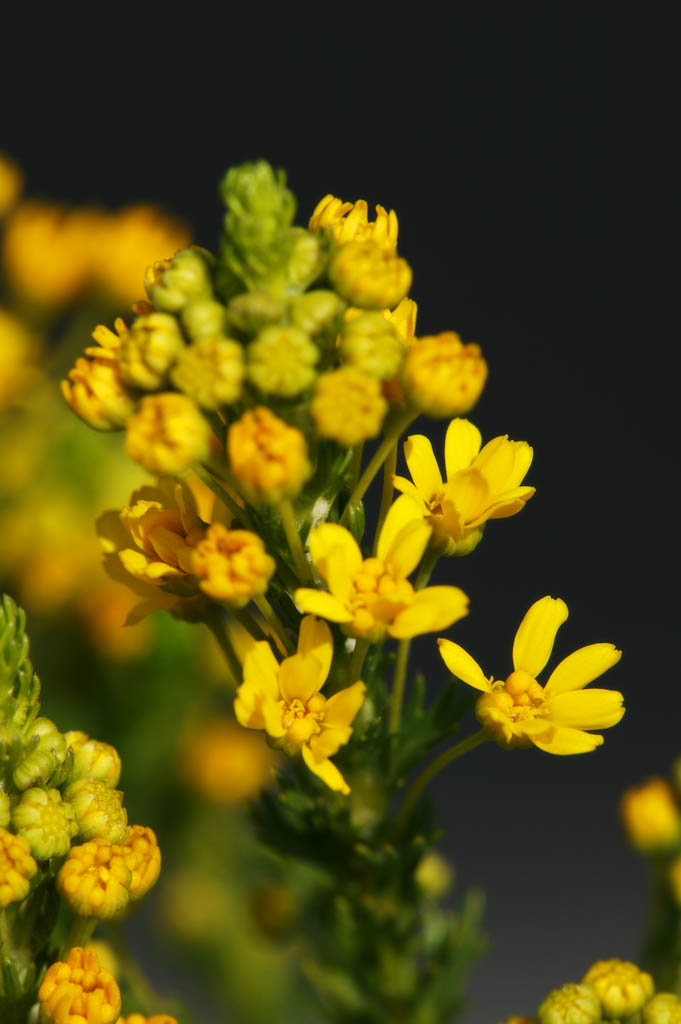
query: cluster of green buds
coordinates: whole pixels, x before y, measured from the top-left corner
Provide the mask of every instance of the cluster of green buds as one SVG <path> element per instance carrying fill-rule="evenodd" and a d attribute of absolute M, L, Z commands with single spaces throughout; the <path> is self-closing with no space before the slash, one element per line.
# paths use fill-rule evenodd
<path fill-rule="evenodd" d="M 53 722 L 39 714 L 40 682 L 29 659 L 24 612 L 6 595 L 0 604 L 0 913 L 2 924 L 4 966 L 0 986 L 0 1019 L 13 1021 L 20 1008 L 34 1001 L 36 981 L 52 943 L 60 895 L 64 914 L 71 917 L 81 936 L 94 928 L 95 921 L 120 914 L 129 902 L 139 899 L 155 881 L 160 870 L 160 853 L 153 832 L 140 826 L 129 827 L 122 792 L 116 789 L 122 767 L 116 749 L 81 732 L 61 733 Z"/>

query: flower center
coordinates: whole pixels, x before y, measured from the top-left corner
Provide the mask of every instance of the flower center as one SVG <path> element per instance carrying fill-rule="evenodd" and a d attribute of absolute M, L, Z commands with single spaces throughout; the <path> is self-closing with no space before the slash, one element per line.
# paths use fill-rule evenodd
<path fill-rule="evenodd" d="M 385 625 L 393 621 L 397 614 L 411 603 L 414 591 L 412 586 L 406 579 L 395 576 L 379 558 L 370 558 L 364 560 L 359 571 L 352 580 L 353 592 L 349 600 L 349 609 L 353 613 L 352 630 L 360 635 L 365 636 L 374 630 L 378 623 Z"/>
<path fill-rule="evenodd" d="M 282 724 L 287 731 L 285 739 L 285 747 L 291 750 L 297 750 L 313 736 L 321 733 L 321 723 L 325 717 L 324 708 L 327 700 L 320 694 L 316 693 L 305 703 L 296 698 L 289 702 L 281 702 Z"/>

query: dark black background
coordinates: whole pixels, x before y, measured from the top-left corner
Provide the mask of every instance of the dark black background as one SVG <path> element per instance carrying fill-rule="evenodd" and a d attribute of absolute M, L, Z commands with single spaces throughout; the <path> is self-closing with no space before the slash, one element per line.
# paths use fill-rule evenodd
<path fill-rule="evenodd" d="M 615 805 L 622 788 L 651 772 L 665 772 L 681 748 L 677 615 L 678 541 L 676 309 L 670 294 L 678 272 L 674 205 L 679 170 L 672 165 L 678 102 L 672 5 L 451 5 L 447 17 L 435 17 L 423 3 L 406 19 L 379 5 L 367 13 L 302 3 L 282 8 L 193 3 L 174 13 L 160 4 L 128 18 L 116 7 L 74 5 L 51 16 L 37 5 L 29 23 L 11 16 L 4 26 L 0 145 L 25 166 L 30 193 L 115 206 L 134 199 L 160 201 L 193 223 L 195 240 L 212 248 L 220 226 L 215 183 L 229 164 L 262 156 L 287 169 L 303 224 L 324 192 L 394 207 L 400 219 L 400 250 L 414 267 L 413 297 L 419 302 L 419 334 L 451 328 L 482 345 L 491 367 L 488 387 L 473 416 L 487 438 L 503 432 L 536 446 L 529 480 L 538 493 L 520 517 L 492 524 L 474 556 L 442 566 L 438 578 L 460 584 L 471 597 L 471 617 L 448 634 L 469 648 L 489 673 L 507 674 L 513 633 L 529 603 L 546 593 L 564 597 L 572 613 L 559 638 L 558 655 L 593 641 L 612 641 L 625 651 L 606 683 L 624 691 L 629 713 L 597 753 L 569 758 L 482 748 L 449 770 L 437 790 L 460 885 L 477 884 L 488 890 L 491 954 L 477 972 L 468 1024 L 489 1024 L 513 1012 L 531 1012 L 549 987 L 578 978 L 594 958 L 635 955 L 643 916 L 643 872 L 619 837 Z M 434 691 L 444 676 L 429 637 L 415 647 Z M 442 424 L 423 423 L 425 429 L 441 436 Z"/>

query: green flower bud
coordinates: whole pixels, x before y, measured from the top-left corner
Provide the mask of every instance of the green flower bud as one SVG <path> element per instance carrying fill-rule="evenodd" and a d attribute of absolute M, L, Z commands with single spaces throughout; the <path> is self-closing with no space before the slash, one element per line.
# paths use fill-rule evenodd
<path fill-rule="evenodd" d="M 602 1020 L 600 1001 L 596 992 L 590 985 L 569 983 L 549 993 L 538 1009 L 538 1016 L 539 1024 L 599 1024 Z"/>
<path fill-rule="evenodd" d="M 76 734 L 78 738 L 69 743 L 74 753 L 73 766 L 69 779 L 70 783 L 83 779 L 103 782 L 110 787 L 115 787 L 119 780 L 121 772 L 121 760 L 115 748 L 107 743 L 85 737 L 85 742 L 80 741 L 81 734 Z M 67 742 L 74 734 L 67 734 Z"/>
<path fill-rule="evenodd" d="M 367 374 L 382 380 L 392 379 L 398 372 L 404 359 L 405 347 L 396 329 L 380 312 L 367 312 L 345 322 L 341 330 L 341 356 L 345 362 Z"/>
<path fill-rule="evenodd" d="M 238 400 L 242 391 L 242 384 L 245 371 L 243 349 L 239 343 L 228 338 L 220 337 L 205 337 L 186 347 L 179 357 L 170 377 L 175 386 L 204 408 L 214 410 L 220 406 L 230 404 Z"/>
<path fill-rule="evenodd" d="M 414 877 L 417 884 L 427 899 L 435 902 L 441 899 L 452 887 L 454 875 L 452 867 L 444 858 L 434 851 L 429 851 L 421 859 L 416 868 Z"/>
<path fill-rule="evenodd" d="M 6 828 L 10 821 L 10 803 L 9 798 L 5 792 L 0 791 L 0 828 Z"/>
<path fill-rule="evenodd" d="M 37 718 L 24 738 L 24 743 L 28 745 L 27 753 L 16 765 L 13 772 L 13 781 L 21 791 L 37 785 L 45 785 L 50 778 L 63 761 L 66 754 L 67 746 L 65 738 L 51 721 L 45 718 Z M 30 746 L 31 741 L 37 741 L 35 747 Z"/>
<path fill-rule="evenodd" d="M 316 375 L 314 367 L 319 357 L 319 350 L 305 333 L 296 327 L 272 326 L 263 329 L 256 339 L 248 348 L 248 378 L 264 393 L 288 398 L 298 395 L 312 384 Z"/>
<path fill-rule="evenodd" d="M 291 323 L 316 339 L 321 334 L 328 331 L 330 340 L 335 342 L 339 323 L 346 305 L 335 292 L 327 290 L 315 290 L 293 297 L 289 302 L 289 315 Z"/>
<path fill-rule="evenodd" d="M 283 302 L 266 291 L 255 291 L 235 296 L 228 304 L 226 317 L 228 329 L 254 337 L 263 327 L 279 322 L 283 319 L 285 308 Z"/>
<path fill-rule="evenodd" d="M 130 385 L 147 390 L 156 390 L 162 386 L 169 370 L 184 345 L 184 340 L 178 323 L 175 317 L 167 313 L 157 312 L 138 317 L 122 340 L 118 358 L 118 367 L 122 379 Z"/>
<path fill-rule="evenodd" d="M 196 299 L 212 297 L 211 268 L 214 259 L 209 252 L 196 246 L 177 251 L 172 259 L 159 261 L 147 268 L 144 280 L 147 295 L 157 310 L 170 313 L 179 313 L 188 302 Z"/>
<path fill-rule="evenodd" d="M 291 230 L 290 250 L 286 267 L 286 280 L 289 291 L 302 291 L 320 275 L 326 262 L 326 252 L 321 238 L 303 228 L 295 228 Z"/>
<path fill-rule="evenodd" d="M 186 304 L 181 314 L 183 324 L 191 339 L 195 341 L 203 337 L 213 337 L 224 334 L 226 309 L 220 302 L 211 298 L 197 299 Z"/>
<path fill-rule="evenodd" d="M 681 1001 L 677 995 L 670 993 L 658 993 L 645 1006 L 642 1012 L 643 1024 L 681 1024 Z"/>
<path fill-rule="evenodd" d="M 82 779 L 71 784 L 65 792 L 64 797 L 72 805 L 78 827 L 78 834 L 86 840 L 102 839 L 112 844 L 122 844 L 128 836 L 127 813 L 122 805 L 123 795 L 121 791 L 112 789 L 103 782 Z"/>
<path fill-rule="evenodd" d="M 593 987 L 600 998 L 604 1019 L 617 1020 L 638 1013 L 654 992 L 654 984 L 651 975 L 641 970 L 634 963 L 615 958 L 595 962 L 585 974 L 583 982 Z"/>
<path fill-rule="evenodd" d="M 21 800 L 12 813 L 12 821 L 16 832 L 28 842 L 33 856 L 38 860 L 46 860 L 53 856 L 64 856 L 70 849 L 72 837 L 77 833 L 78 828 L 73 809 L 69 803 L 64 803 L 58 790 L 53 789 L 32 788 L 23 793 Z"/>

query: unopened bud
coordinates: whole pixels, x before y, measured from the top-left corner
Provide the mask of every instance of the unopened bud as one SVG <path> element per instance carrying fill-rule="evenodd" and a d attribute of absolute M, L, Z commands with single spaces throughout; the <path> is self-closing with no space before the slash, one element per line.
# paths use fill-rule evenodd
<path fill-rule="evenodd" d="M 158 261 L 147 269 L 144 281 L 146 291 L 156 310 L 172 313 L 179 313 L 187 303 L 195 299 L 208 298 L 212 296 L 211 274 L 212 256 L 209 252 L 193 245 L 186 249 L 180 250 L 169 260 Z"/>
<path fill-rule="evenodd" d="M 597 993 L 590 985 L 568 983 L 560 988 L 552 991 L 541 1004 L 538 1010 L 538 1016 L 539 1024 L 599 1024 L 602 1020 L 600 1000 Z"/>
<path fill-rule="evenodd" d="M 644 1007 L 642 1012 L 643 1024 L 681 1024 L 681 1001 L 677 995 L 672 993 L 657 993 Z"/>
<path fill-rule="evenodd" d="M 37 785 L 45 785 L 64 759 L 67 749 L 66 740 L 51 721 L 45 718 L 37 718 L 25 738 L 26 743 L 37 740 L 36 744 L 14 768 L 13 779 L 17 788 L 24 790 Z"/>
<path fill-rule="evenodd" d="M 346 363 L 373 377 L 383 380 L 389 380 L 397 374 L 403 362 L 406 349 L 396 329 L 381 313 L 367 312 L 346 322 L 341 329 L 341 356 Z"/>
<path fill-rule="evenodd" d="M 365 309 L 395 308 L 408 293 L 412 280 L 412 273 L 408 264 L 394 253 L 372 242 L 353 242 L 340 245 L 332 255 L 329 267 L 329 278 L 337 292 L 352 305 Z"/>
<path fill-rule="evenodd" d="M 115 787 L 119 780 L 121 771 L 121 762 L 120 757 L 114 747 L 104 742 L 87 738 L 84 742 L 79 742 L 74 751 L 73 767 L 70 776 L 70 783 L 82 779 L 95 780 L 103 782 L 108 786 Z"/>
<path fill-rule="evenodd" d="M 335 292 L 328 290 L 313 290 L 293 297 L 289 303 L 289 316 L 292 324 L 302 330 L 315 339 L 323 333 L 328 332 L 331 340 L 335 341 L 337 328 L 345 308 L 345 303 Z"/>
<path fill-rule="evenodd" d="M 319 351 L 309 337 L 299 327 L 273 326 L 265 327 L 248 348 L 248 377 L 262 393 L 288 398 L 293 397 L 305 390 L 313 383 L 316 375 L 314 367 L 319 357 Z"/>
<path fill-rule="evenodd" d="M 66 800 L 72 805 L 78 827 L 78 833 L 86 840 L 101 839 L 113 844 L 121 844 L 128 836 L 127 813 L 122 805 L 123 793 L 110 787 L 103 782 L 82 779 L 69 785 L 64 794 Z"/>
<path fill-rule="evenodd" d="M 212 410 L 237 401 L 241 394 L 245 370 L 243 348 L 238 342 L 222 337 L 204 337 L 183 348 L 171 373 L 172 383 L 203 408 Z"/>
<path fill-rule="evenodd" d="M 628 838 L 632 845 L 642 853 L 649 854 L 670 849 L 677 845 L 681 839 L 681 813 L 674 791 L 669 783 L 663 778 L 654 777 L 637 786 L 630 787 L 621 797 L 619 807 L 621 820 Z"/>
<path fill-rule="evenodd" d="M 195 341 L 204 337 L 213 337 L 223 335 L 225 330 L 226 316 L 226 307 L 213 298 L 200 298 L 187 303 L 184 307 L 181 314 L 182 322 L 191 339 Z"/>
<path fill-rule="evenodd" d="M 70 804 L 62 801 L 59 791 L 55 788 L 47 790 L 35 787 L 24 792 L 20 802 L 12 813 L 12 820 L 17 833 L 27 841 L 34 857 L 38 860 L 46 860 L 53 856 L 63 857 L 70 849 L 72 837 L 78 832 L 74 812 Z"/>
<path fill-rule="evenodd" d="M 612 958 L 594 963 L 584 976 L 583 983 L 592 986 L 600 998 L 605 1019 L 616 1020 L 638 1013 L 654 991 L 654 984 L 651 975 L 642 971 L 632 962 Z"/>
<path fill-rule="evenodd" d="M 118 366 L 122 379 L 130 385 L 146 390 L 156 390 L 162 386 L 173 363 L 184 346 L 184 340 L 178 323 L 175 317 L 167 313 L 155 312 L 137 318 L 124 338 L 118 355 Z"/>
<path fill-rule="evenodd" d="M 263 327 L 281 321 L 284 315 L 285 308 L 283 302 L 278 298 L 265 291 L 254 291 L 238 295 L 231 299 L 227 307 L 226 314 L 227 329 L 246 335 L 253 336 L 260 332 Z"/>

